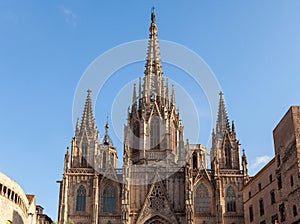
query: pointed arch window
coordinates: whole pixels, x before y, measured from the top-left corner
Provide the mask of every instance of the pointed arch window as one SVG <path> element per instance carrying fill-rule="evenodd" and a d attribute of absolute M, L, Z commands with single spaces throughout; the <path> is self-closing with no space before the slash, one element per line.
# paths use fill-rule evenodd
<path fill-rule="evenodd" d="M 88 149 L 86 148 L 88 148 L 88 144 L 85 142 L 83 143 L 82 144 L 82 167 L 86 167 L 87 165 L 87 160 L 88 156 L 87 153 Z"/>
<path fill-rule="evenodd" d="M 227 188 L 226 193 L 226 211 L 229 212 L 235 212 L 236 210 L 236 194 L 234 189 L 231 186 Z"/>
<path fill-rule="evenodd" d="M 176 153 L 176 131 L 174 122 L 171 122 L 170 129 L 171 138 L 170 141 L 171 141 L 170 144 L 171 150 Z"/>
<path fill-rule="evenodd" d="M 207 188 L 204 184 L 201 183 L 197 188 L 196 190 L 195 199 L 195 212 L 210 212 L 210 196 L 209 192 Z"/>
<path fill-rule="evenodd" d="M 226 166 L 228 168 L 232 168 L 231 157 L 231 146 L 229 142 L 227 141 L 225 146 L 225 150 Z"/>
<path fill-rule="evenodd" d="M 194 152 L 192 158 L 193 169 L 197 169 L 198 167 L 198 159 L 197 154 L 198 153 Z"/>
<path fill-rule="evenodd" d="M 78 188 L 77 192 L 76 203 L 76 211 L 85 211 L 86 203 L 86 189 L 82 185 Z"/>
<path fill-rule="evenodd" d="M 156 116 L 151 119 L 150 132 L 150 145 L 151 149 L 157 149 L 159 148 L 160 138 L 160 118 Z"/>
<path fill-rule="evenodd" d="M 108 212 L 112 213 L 116 212 L 116 191 L 115 187 L 114 187 L 110 184 L 109 184 L 105 186 L 103 193 L 103 212 Z"/>
<path fill-rule="evenodd" d="M 107 158 L 106 157 L 106 153 L 104 150 L 103 154 L 103 158 L 102 165 L 103 169 L 106 169 L 106 164 Z"/>
<path fill-rule="evenodd" d="M 135 149 L 139 149 L 139 145 L 140 129 L 140 125 L 138 121 L 136 121 L 133 126 L 133 148 Z"/>

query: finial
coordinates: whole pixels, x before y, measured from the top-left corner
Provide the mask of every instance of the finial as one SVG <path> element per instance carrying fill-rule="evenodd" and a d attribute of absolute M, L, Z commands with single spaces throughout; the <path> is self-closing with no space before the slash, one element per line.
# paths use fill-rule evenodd
<path fill-rule="evenodd" d="M 139 98 L 143 97 L 142 96 L 142 90 L 141 77 L 139 77 L 139 91 L 138 89 L 139 93 Z"/>
<path fill-rule="evenodd" d="M 172 84 L 172 88 L 171 99 L 171 105 L 175 105 L 174 106 L 176 105 L 175 96 L 174 84 Z"/>
<path fill-rule="evenodd" d="M 108 115 L 106 118 L 105 133 L 104 137 L 103 135 L 102 143 L 105 144 L 109 145 L 113 145 L 113 143 L 110 137 L 108 131 L 109 133 Z"/>
<path fill-rule="evenodd" d="M 105 126 L 106 134 L 108 134 L 109 125 L 108 122 L 108 115 L 106 118 L 106 125 Z"/>
<path fill-rule="evenodd" d="M 155 20 L 155 11 L 154 13 L 155 8 L 154 5 L 151 9 L 151 19 L 152 23 L 153 23 L 157 22 Z"/>
<path fill-rule="evenodd" d="M 221 90 L 219 93 L 220 96 L 223 96 L 223 92 Z"/>

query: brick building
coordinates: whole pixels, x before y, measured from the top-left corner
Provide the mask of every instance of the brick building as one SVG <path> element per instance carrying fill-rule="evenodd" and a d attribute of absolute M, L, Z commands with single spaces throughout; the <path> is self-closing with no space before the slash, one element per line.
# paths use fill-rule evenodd
<path fill-rule="evenodd" d="M 250 180 L 243 188 L 245 223 L 258 223 L 262 224 L 267 223 L 283 223 L 296 224 L 300 223 L 300 147 L 300 106 L 292 106 L 285 115 L 273 131 L 275 153 L 275 157 Z"/>

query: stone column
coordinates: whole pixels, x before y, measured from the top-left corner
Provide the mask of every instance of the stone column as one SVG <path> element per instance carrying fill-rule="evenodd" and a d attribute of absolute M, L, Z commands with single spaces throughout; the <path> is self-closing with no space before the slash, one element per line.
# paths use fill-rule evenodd
<path fill-rule="evenodd" d="M 99 198 L 98 185 L 99 179 L 97 174 L 96 173 L 93 179 L 93 199 L 94 197 L 92 208 L 92 224 L 98 224 L 98 204 Z"/>

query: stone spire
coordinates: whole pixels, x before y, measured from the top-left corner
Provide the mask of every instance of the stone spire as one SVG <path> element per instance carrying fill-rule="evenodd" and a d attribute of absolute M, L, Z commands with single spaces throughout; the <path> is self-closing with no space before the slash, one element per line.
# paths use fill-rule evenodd
<path fill-rule="evenodd" d="M 222 92 L 220 92 L 219 95 L 220 95 L 219 106 L 218 113 L 218 117 L 216 127 L 216 134 L 217 138 L 221 138 L 223 137 L 226 130 L 230 130 L 229 122 L 226 108 Z"/>
<path fill-rule="evenodd" d="M 174 84 L 172 84 L 172 88 L 171 99 L 171 105 L 176 106 L 176 100 L 175 95 Z"/>
<path fill-rule="evenodd" d="M 165 96 L 165 106 L 168 110 L 169 108 L 169 90 L 168 77 L 166 80 Z"/>
<path fill-rule="evenodd" d="M 175 99 L 175 93 L 174 86 L 172 86 L 172 93 L 170 97 L 169 90 L 168 81 L 164 80 L 158 43 L 157 28 L 154 10 L 152 8 L 151 17 L 150 33 L 143 80 L 139 79 L 138 96 L 136 92 L 138 88 L 134 84 L 133 93 L 132 106 L 128 108 L 127 123 L 124 129 L 124 164 L 129 164 L 129 160 L 132 164 L 148 164 L 156 162 L 158 159 L 167 159 L 176 163 L 183 158 L 184 149 L 183 134 L 184 130 L 181 124 L 180 115 L 178 110 L 176 110 Z M 164 123 L 169 128 L 162 128 Z M 159 149 L 161 152 L 157 152 L 153 152 Z M 149 153 L 150 149 L 153 153 Z"/>
<path fill-rule="evenodd" d="M 80 132 L 80 126 L 81 128 L 80 124 L 80 120 L 78 117 L 76 123 L 75 136 L 78 136 Z"/>
<path fill-rule="evenodd" d="M 232 119 L 232 124 L 231 128 L 232 132 L 232 136 L 235 140 L 236 138 L 236 131 L 234 122 Z"/>
<path fill-rule="evenodd" d="M 137 106 L 137 100 L 136 87 L 136 83 L 134 83 L 133 95 L 132 100 L 132 109 L 135 108 L 136 110 Z"/>
<path fill-rule="evenodd" d="M 149 97 L 153 95 L 161 96 L 159 95 L 161 95 L 163 86 L 162 87 L 163 79 L 162 74 L 163 74 L 160 56 L 160 53 L 158 41 L 158 37 L 157 33 L 158 29 L 156 23 L 154 8 L 152 8 L 151 19 L 151 25 L 149 29 L 150 32 L 149 37 L 148 46 L 148 50 L 147 54 L 144 75 L 145 73 L 144 84 L 144 96 Z"/>
<path fill-rule="evenodd" d="M 80 127 L 80 131 L 79 134 L 81 135 L 85 132 L 89 137 L 96 136 L 98 133 L 95 120 L 93 113 L 92 106 L 91 94 L 91 90 L 89 88 L 87 91 L 88 93 L 85 104 L 82 118 Z"/>
<path fill-rule="evenodd" d="M 109 135 L 109 131 L 108 116 L 107 119 L 105 127 L 105 134 L 102 141 L 103 144 L 110 145 L 111 145 L 112 147 L 113 143 Z"/>

